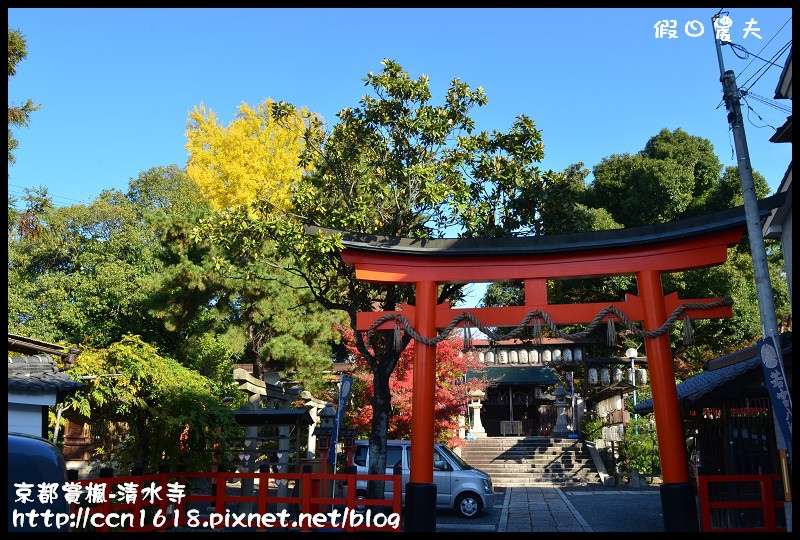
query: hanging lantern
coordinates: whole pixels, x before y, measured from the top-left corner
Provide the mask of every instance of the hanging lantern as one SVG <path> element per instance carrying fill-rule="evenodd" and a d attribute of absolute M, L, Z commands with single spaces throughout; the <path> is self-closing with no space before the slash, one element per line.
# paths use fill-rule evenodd
<path fill-rule="evenodd" d="M 508 352 L 505 350 L 500 350 L 498 354 L 499 358 L 499 363 L 502 364 L 507 364 L 508 362 Z"/>
<path fill-rule="evenodd" d="M 517 351 L 515 350 L 511 350 L 509 354 L 509 360 L 511 364 L 518 364 L 519 362 L 519 356 Z"/>
<path fill-rule="evenodd" d="M 563 356 L 564 362 L 568 364 L 572 364 L 573 360 L 573 357 L 572 350 L 568 348 L 565 348 L 563 352 Z"/>
<path fill-rule="evenodd" d="M 613 370 L 613 382 L 616 383 L 621 382 L 623 377 L 622 370 L 621 368 L 617 367 L 616 366 Z"/>
<path fill-rule="evenodd" d="M 542 363 L 546 365 L 550 364 L 552 359 L 552 354 L 550 350 L 546 348 L 543 352 L 542 357 Z"/>
<path fill-rule="evenodd" d="M 610 371 L 608 367 L 603 367 L 600 371 L 600 381 L 602 385 L 607 386 L 610 384 Z"/>
<path fill-rule="evenodd" d="M 562 351 L 559 349 L 553 349 L 552 354 L 552 361 L 555 363 L 561 363 L 563 360 L 562 355 Z"/>
<path fill-rule="evenodd" d="M 523 350 L 519 351 L 519 362 L 523 364 L 527 364 L 528 362 L 528 351 L 523 349 Z"/>
<path fill-rule="evenodd" d="M 637 372 L 637 385 L 643 385 L 641 386 L 647 385 L 648 375 L 648 373 L 646 369 L 641 368 L 636 370 Z"/>
<path fill-rule="evenodd" d="M 491 351 L 487 351 L 486 354 L 486 363 L 490 364 L 494 364 L 495 362 L 495 356 L 493 352 Z"/>
<path fill-rule="evenodd" d="M 540 364 L 540 359 L 538 351 L 534 349 L 529 352 L 529 363 L 532 364 Z"/>
<path fill-rule="evenodd" d="M 595 368 L 589 368 L 588 371 L 588 378 L 589 384 L 593 385 L 597 385 L 599 381 L 598 378 L 598 370 Z"/>

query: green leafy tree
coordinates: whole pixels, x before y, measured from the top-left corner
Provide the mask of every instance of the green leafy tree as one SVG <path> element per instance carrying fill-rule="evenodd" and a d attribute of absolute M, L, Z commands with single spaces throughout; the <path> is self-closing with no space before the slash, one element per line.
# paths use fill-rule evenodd
<path fill-rule="evenodd" d="M 225 337 L 229 325 L 223 307 L 225 294 L 221 290 L 213 270 L 214 247 L 210 242 L 196 243 L 189 239 L 190 232 L 197 222 L 211 213 L 211 207 L 197 186 L 180 167 L 173 165 L 168 167 L 157 167 L 143 172 L 129 183 L 127 198 L 133 204 L 138 218 L 146 227 L 154 261 L 160 271 L 143 276 L 139 283 L 144 294 L 142 310 L 155 320 L 157 332 L 143 334 L 149 343 L 157 345 L 161 351 L 181 360 L 187 365 L 191 364 L 190 353 L 197 339 L 202 340 L 208 332 Z M 234 358 L 239 347 L 235 339 L 223 340 Z"/>
<path fill-rule="evenodd" d="M 120 467 L 116 474 L 129 473 L 131 466 L 140 466 L 147 472 L 155 472 L 163 462 L 186 465 L 191 470 L 207 470 L 213 461 L 215 452 L 224 454 L 234 440 L 243 436 L 243 429 L 237 426 L 213 381 L 171 359 L 161 356 L 155 348 L 143 342 L 139 336 L 127 335 L 103 350 L 87 349 L 79 355 L 69 372 L 73 378 L 109 374 L 118 376 L 91 378 L 85 381 L 86 387 L 64 401 L 66 414 L 76 414 L 93 421 L 100 434 L 101 444 L 98 455 L 103 460 L 113 457 L 113 463 Z M 246 402 L 242 393 L 236 390 L 234 406 Z"/>
<path fill-rule="evenodd" d="M 654 423 L 645 418 L 640 418 L 636 424 L 629 422 L 625 427 L 623 440 L 618 443 L 619 456 L 616 463 L 619 470 L 630 474 L 634 468 L 640 474 L 648 476 L 661 476 L 661 466 L 656 429 Z"/>
<path fill-rule="evenodd" d="M 186 352 L 186 366 L 208 379 L 215 394 L 222 397 L 238 395 L 238 384 L 233 378 L 233 370 L 232 355 L 229 347 L 214 334 L 206 333 L 192 341 Z"/>
<path fill-rule="evenodd" d="M 54 208 L 45 189 L 30 191 L 25 197 L 27 207 L 9 227 L 9 331 L 37 338 L 85 347 L 82 359 L 85 369 L 73 367 L 75 375 L 113 372 L 115 366 L 91 363 L 91 359 L 103 356 L 134 332 L 147 338 L 136 338 L 149 355 L 158 356 L 158 367 L 173 385 L 183 385 L 188 390 L 200 383 L 217 404 L 225 396 L 241 395 L 232 378 L 234 352 L 210 333 L 202 320 L 213 310 L 212 301 L 171 329 L 164 325 L 162 319 L 148 309 L 166 282 L 172 268 L 168 253 L 175 249 L 176 231 L 189 231 L 192 216 L 207 215 L 208 207 L 195 185 L 176 166 L 153 168 L 131 181 L 129 192 L 105 191 L 92 205 Z M 106 429 L 103 451 L 128 465 L 133 462 L 151 465 L 162 450 L 154 450 L 146 432 L 166 434 L 176 420 L 159 416 L 170 414 L 149 403 L 121 397 L 121 403 L 132 405 L 133 409 L 107 407 L 102 393 L 120 383 L 99 379 L 88 386 L 101 392 L 74 405 L 99 428 L 121 426 L 120 430 Z M 219 424 L 202 423 L 210 419 L 191 402 L 186 404 L 187 422 L 180 427 L 181 442 L 200 448 L 205 436 L 200 433 Z M 210 463 L 210 455 L 176 456 L 168 451 L 167 456 Z M 149 418 L 139 417 L 135 406 L 144 408 Z M 182 298 L 190 297 L 191 291 L 181 291 Z M 168 401 L 171 390 L 159 396 Z M 148 379 L 146 385 L 161 384 Z M 129 390 L 138 396 L 142 389 Z M 212 398 L 204 395 L 202 403 Z M 195 246 L 184 237 L 185 244 Z"/>
<path fill-rule="evenodd" d="M 10 229 L 8 243 L 8 321 L 9 331 L 56 342 L 62 341 L 76 345 L 103 347 L 119 339 L 127 332 L 145 332 L 152 322 L 141 307 L 145 294 L 140 286 L 141 278 L 157 272 L 147 232 L 132 206 L 119 191 L 104 192 L 93 204 L 54 208 L 45 190 L 32 190 L 23 198 L 27 206 Z"/>
<path fill-rule="evenodd" d="M 646 143 L 645 148 L 635 155 L 613 155 L 603 159 L 593 170 L 594 179 L 586 193 L 586 203 L 593 207 L 606 209 L 616 221 L 627 227 L 664 223 L 722 208 L 710 208 L 707 199 L 719 182 L 722 166 L 707 139 L 691 136 L 679 128 L 673 131 L 664 129 Z"/>
<path fill-rule="evenodd" d="M 709 141 L 678 129 L 671 131 L 664 129 L 647 141 L 643 150 L 635 155 L 611 155 L 593 168 L 593 180 L 587 184 L 589 173 L 581 163 L 566 168 L 563 179 L 556 179 L 544 197 L 551 202 L 542 213 L 543 234 L 571 233 L 658 224 L 706 214 L 742 205 L 743 199 L 738 171 L 735 167 L 723 168 Z M 731 252 L 725 264 L 711 268 L 662 275 L 665 293 L 677 292 L 681 298 L 730 297 L 734 300 L 733 317 L 729 319 L 693 321 L 694 344 L 684 345 L 682 323 L 669 329 L 677 373 L 682 379 L 701 370 L 705 361 L 749 345 L 761 334 L 749 243 L 746 236 Z M 634 276 L 615 276 L 609 278 L 585 280 L 561 280 L 548 283 L 548 296 L 552 302 L 566 303 L 619 301 L 628 293 L 637 293 Z M 780 248 L 775 242 L 767 240 L 772 280 L 779 319 L 791 313 L 786 280 L 781 275 Z M 488 287 L 484 305 L 519 305 L 523 300 L 521 283 L 496 283 Z M 641 339 L 622 327 L 616 348 L 603 347 L 605 329 L 597 329 L 597 356 L 620 356 L 625 347 L 641 345 Z M 755 172 L 756 195 L 763 198 L 770 193 L 764 177 Z M 578 330 L 564 327 L 565 332 Z"/>
<path fill-rule="evenodd" d="M 13 105 L 8 107 L 8 163 L 12 165 L 16 161 L 13 152 L 18 146 L 18 142 L 14 137 L 12 133 L 12 128 L 25 127 L 29 125 L 31 113 L 39 109 L 40 105 L 34 103 L 31 99 L 27 99 L 24 104 L 17 106 Z M 8 75 L 9 83 L 12 76 L 16 75 L 18 63 L 27 58 L 27 43 L 23 34 L 18 30 L 14 30 L 8 27 Z"/>
<path fill-rule="evenodd" d="M 629 414 L 630 419 L 624 428 L 624 439 L 619 445 L 620 458 L 618 464 L 618 468 L 629 473 L 635 468 L 640 474 L 657 476 L 661 476 L 661 465 L 658 447 L 658 440 L 654 414 L 642 415 L 637 415 L 634 406 L 633 394 L 629 393 L 624 399 L 624 408 Z M 638 387 L 636 392 L 637 403 L 653 398 L 650 386 Z"/>
<path fill-rule="evenodd" d="M 588 198 L 586 180 L 591 172 L 584 168 L 582 162 L 568 166 L 562 175 L 553 175 L 551 181 L 540 195 L 542 200 L 540 205 L 541 233 L 549 235 L 617 229 L 624 226 L 616 222 L 606 208 L 601 207 L 595 208 L 587 205 L 586 200 Z"/>
<path fill-rule="evenodd" d="M 106 191 L 90 206 L 53 207 L 45 189 L 30 191 L 24 199 L 27 206 L 9 226 L 8 297 L 9 331 L 49 341 L 103 348 L 120 339 L 127 333 L 137 332 L 163 353 L 190 365 L 191 344 L 209 328 L 196 322 L 202 315 L 189 320 L 179 329 L 166 327 L 156 313 L 151 316 L 149 308 L 171 270 L 163 251 L 174 249 L 175 235 L 170 235 L 164 224 L 182 222 L 173 216 L 202 211 L 203 197 L 176 166 L 150 169 L 131 181 L 128 196 L 118 191 Z M 228 352 L 225 361 L 232 370 L 232 353 Z M 185 291 L 183 299 L 192 292 Z"/>
<path fill-rule="evenodd" d="M 341 109 L 338 124 L 326 132 L 320 118 L 310 115 L 306 119 L 300 165 L 314 165 L 292 194 L 290 213 L 276 213 L 274 206 L 257 201 L 235 216 L 225 229 L 242 231 L 244 239 L 234 246 L 214 222 L 198 229 L 198 237 L 214 236 L 228 248 L 228 265 L 234 268 L 241 259 L 250 259 L 255 246 L 263 246 L 266 239 L 276 240 L 276 259 L 292 273 L 299 276 L 314 297 L 324 308 L 344 313 L 351 328 L 356 331 L 356 313 L 375 309 L 394 310 L 403 302 L 414 303 L 413 286 L 367 284 L 356 279 L 352 269 L 343 263 L 339 255 L 341 244 L 336 237 L 305 235 L 302 224 L 375 234 L 425 238 L 445 237 L 458 229 L 463 237 L 506 236 L 539 228 L 537 212 L 525 204 L 535 204 L 551 174 L 540 172 L 536 165 L 545 155 L 540 133 L 528 117 L 518 116 L 508 133 L 474 133 L 473 109 L 488 104 L 482 88 L 474 89 L 454 78 L 441 105 L 433 104 L 427 76 L 411 79 L 397 62 L 386 59 L 381 73 L 370 73 L 364 80 L 374 95 L 364 96 L 357 107 Z M 393 345 L 392 332 L 376 331 L 372 342 L 361 331 L 355 333 L 356 347 L 369 366 L 373 377 L 372 424 L 370 435 L 370 473 L 385 471 L 386 437 L 391 410 L 390 377 L 412 336 L 404 334 L 399 351 Z M 461 285 L 443 285 L 438 292 L 438 302 L 461 300 Z M 272 113 L 279 119 L 295 119 L 298 110 L 289 103 L 276 103 Z M 371 494 L 380 498 L 383 486 L 370 485 Z"/>
<path fill-rule="evenodd" d="M 9 221 L 9 331 L 46 340 L 102 348 L 135 331 L 164 354 L 191 366 L 197 341 L 212 332 L 229 350 L 227 363 L 245 360 L 248 344 L 255 343 L 256 361 L 277 364 L 300 379 L 309 391 L 329 390 L 317 373 L 331 365 L 330 343 L 338 338 L 332 329 L 335 319 L 297 286 L 297 279 L 278 269 L 248 281 L 242 274 L 220 275 L 215 264 L 215 246 L 210 242 L 193 242 L 192 229 L 201 218 L 212 214 L 209 204 L 196 185 L 178 166 L 154 167 L 131 179 L 127 193 L 115 190 L 103 192 L 93 204 L 54 208 L 45 189 L 31 191 L 24 199 L 26 208 Z"/>

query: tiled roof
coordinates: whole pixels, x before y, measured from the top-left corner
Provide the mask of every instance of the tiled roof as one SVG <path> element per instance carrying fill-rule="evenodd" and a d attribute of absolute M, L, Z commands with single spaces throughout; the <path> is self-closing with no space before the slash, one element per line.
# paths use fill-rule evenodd
<path fill-rule="evenodd" d="M 478 375 L 474 371 L 469 371 L 466 376 L 469 379 L 475 378 L 485 375 L 491 385 L 535 385 L 548 386 L 554 384 L 560 384 L 560 379 L 552 368 L 545 366 L 512 366 L 502 367 L 493 366 L 485 368 L 485 372 L 481 371 Z"/>
<path fill-rule="evenodd" d="M 741 362 L 727 366 L 723 368 L 711 371 L 705 371 L 682 382 L 676 386 L 679 401 L 682 406 L 690 405 L 701 399 L 707 394 L 718 388 L 751 371 L 760 367 L 761 363 L 760 357 L 756 356 Z M 653 402 L 651 398 L 638 404 L 635 409 L 639 414 L 645 414 L 653 411 Z"/>
<path fill-rule="evenodd" d="M 8 336 L 8 351 L 25 355 L 32 355 L 45 354 L 60 357 L 66 366 L 71 365 L 82 351 L 82 348 L 71 347 L 47 342 L 27 337 L 9 333 Z"/>
<path fill-rule="evenodd" d="M 41 354 L 32 356 L 26 356 L 8 357 L 8 390 L 18 392 L 40 394 L 55 392 L 60 395 L 69 394 L 82 387 L 83 383 L 73 380 L 65 373 L 60 372 L 55 362 L 49 355 Z"/>
<path fill-rule="evenodd" d="M 708 394 L 736 379 L 749 373 L 753 370 L 761 369 L 761 360 L 757 346 L 752 346 L 725 356 L 709 361 L 707 370 L 676 385 L 677 396 L 682 407 L 693 405 Z M 791 359 L 792 349 L 791 332 L 786 332 L 780 335 L 784 359 Z M 653 412 L 653 399 L 648 399 L 637 404 L 635 408 L 637 413 L 642 414 Z"/>

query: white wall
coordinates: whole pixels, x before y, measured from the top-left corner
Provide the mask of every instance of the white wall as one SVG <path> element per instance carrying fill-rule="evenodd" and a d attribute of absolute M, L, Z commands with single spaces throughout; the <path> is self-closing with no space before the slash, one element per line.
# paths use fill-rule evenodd
<path fill-rule="evenodd" d="M 13 403 L 8 403 L 8 431 L 28 434 L 41 437 L 43 433 L 43 414 L 41 405 L 36 405 Z"/>
<path fill-rule="evenodd" d="M 39 436 L 46 432 L 47 426 L 43 424 L 43 407 L 48 406 L 56 405 L 56 392 L 40 394 L 22 393 L 9 391 L 8 396 L 8 431 L 24 433 Z"/>

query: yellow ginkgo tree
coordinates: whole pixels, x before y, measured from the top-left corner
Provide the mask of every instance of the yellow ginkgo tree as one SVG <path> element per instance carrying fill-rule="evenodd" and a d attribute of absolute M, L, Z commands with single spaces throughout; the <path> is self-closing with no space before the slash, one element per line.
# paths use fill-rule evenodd
<path fill-rule="evenodd" d="M 186 133 L 187 142 L 185 147 L 189 153 L 186 169 L 187 175 L 197 184 L 214 209 L 223 210 L 246 205 L 255 200 L 269 203 L 279 214 L 290 210 L 290 191 L 300 180 L 304 171 L 298 160 L 306 128 L 303 118 L 303 110 L 287 121 L 276 122 L 271 113 L 273 101 L 268 99 L 253 108 L 245 103 L 239 106 L 236 118 L 226 126 L 218 119 L 216 113 L 202 105 L 196 106 L 189 114 Z"/>
<path fill-rule="evenodd" d="M 314 300 L 303 282 L 276 263 L 277 256 L 272 241 L 251 241 L 248 226 L 243 228 L 241 219 L 255 220 L 255 215 L 284 223 L 293 211 L 290 201 L 296 199 L 295 191 L 304 180 L 304 165 L 300 157 L 308 137 L 316 136 L 317 117 L 304 110 L 291 111 L 276 121 L 274 101 L 266 100 L 254 108 L 242 103 L 234 119 L 225 127 L 215 113 L 201 105 L 190 112 L 186 133 L 189 156 L 185 173 L 198 187 L 215 211 L 203 220 L 213 224 L 221 248 L 238 254 L 233 261 L 211 256 L 214 273 L 204 285 L 215 284 L 214 311 L 227 311 L 242 332 L 243 341 L 242 362 L 253 364 L 253 375 L 260 378 L 264 372 L 278 372 L 299 382 L 309 391 L 323 389 L 328 385 L 318 375 L 331 364 L 331 343 L 340 339 L 334 329 L 341 321 L 340 314 L 331 312 Z M 194 239 L 205 242 L 207 235 L 195 231 Z"/>

